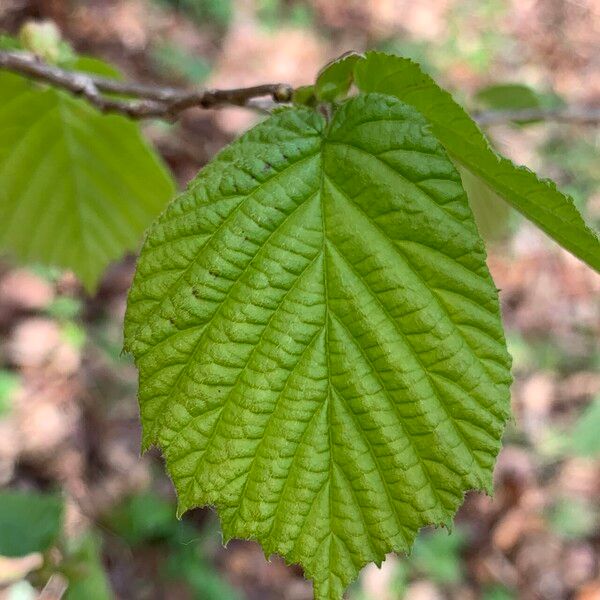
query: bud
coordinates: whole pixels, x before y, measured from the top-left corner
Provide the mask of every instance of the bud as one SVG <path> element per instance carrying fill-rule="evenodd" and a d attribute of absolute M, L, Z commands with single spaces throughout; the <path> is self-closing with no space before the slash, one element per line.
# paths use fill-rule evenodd
<path fill-rule="evenodd" d="M 24 49 L 32 52 L 46 62 L 53 63 L 58 63 L 64 50 L 64 44 L 61 38 L 60 30 L 52 21 L 27 21 L 21 28 L 19 35 L 19 39 Z"/>

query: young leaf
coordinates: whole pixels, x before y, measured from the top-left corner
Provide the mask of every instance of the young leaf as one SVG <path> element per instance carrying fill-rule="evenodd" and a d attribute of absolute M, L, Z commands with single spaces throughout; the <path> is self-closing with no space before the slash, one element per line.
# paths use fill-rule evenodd
<path fill-rule="evenodd" d="M 0 495 L 0 556 L 19 557 L 35 552 L 43 552 L 52 545 L 58 536 L 62 527 L 63 509 L 63 502 L 61 498 L 55 495 L 39 494 L 33 492 L 3 491 Z"/>
<path fill-rule="evenodd" d="M 467 489 L 492 489 L 492 469 L 509 409 L 510 360 L 505 347 L 496 291 L 485 264 L 485 255 L 458 174 L 421 114 L 393 97 L 369 93 L 344 102 L 329 124 L 314 109 L 302 108 L 279 111 L 222 152 L 167 209 L 148 233 L 129 298 L 125 324 L 126 348 L 134 353 L 140 376 L 139 394 L 145 446 L 160 445 L 179 495 L 179 513 L 197 505 L 216 505 L 226 540 L 234 536 L 259 540 L 267 555 L 275 552 L 300 565 L 314 582 L 316 599 L 340 599 L 344 589 L 368 561 L 380 562 L 388 551 L 408 551 L 419 528 L 428 524 L 449 524 Z"/>
<path fill-rule="evenodd" d="M 348 52 L 325 66 L 318 74 L 315 86 L 315 94 L 318 99 L 324 101 L 332 101 L 337 100 L 345 96 L 348 92 L 352 84 L 354 67 L 357 61 L 361 58 L 360 54 L 353 52 Z"/>
<path fill-rule="evenodd" d="M 22 261 L 34 261 L 74 270 L 89 291 L 93 289 L 107 264 L 138 244 L 146 227 L 164 206 L 174 191 L 173 183 L 162 164 L 140 135 L 138 126 L 122 117 L 102 115 L 84 101 L 71 97 L 67 93 L 33 83 L 17 75 L 0 73 L 0 248 L 14 252 Z M 98 69 L 98 60 L 92 66 L 88 60 L 87 67 Z"/>
<path fill-rule="evenodd" d="M 600 272 L 600 240 L 595 232 L 587 226 L 570 197 L 560 192 L 552 181 L 538 179 L 533 172 L 524 167 L 517 167 L 510 161 L 495 152 L 476 124 L 458 104 L 412 61 L 401 57 L 375 52 L 368 52 L 365 58 L 355 64 L 355 82 L 358 88 L 365 92 L 376 92 L 393 95 L 413 106 L 431 122 L 433 132 L 445 147 L 448 153 L 488 184 L 490 188 L 564 247 Z"/>

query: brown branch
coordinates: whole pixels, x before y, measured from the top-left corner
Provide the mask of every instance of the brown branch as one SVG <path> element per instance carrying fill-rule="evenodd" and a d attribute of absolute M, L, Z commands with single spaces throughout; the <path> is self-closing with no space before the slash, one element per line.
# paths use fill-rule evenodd
<path fill-rule="evenodd" d="M 84 97 L 101 112 L 115 112 L 135 119 L 152 118 L 174 119 L 180 112 L 192 107 L 209 108 L 227 105 L 242 106 L 267 111 L 277 104 L 291 101 L 293 89 L 289 84 L 279 83 L 227 90 L 189 90 L 136 83 L 102 77 L 75 71 L 69 71 L 43 62 L 36 56 L 26 52 L 0 51 L 0 68 L 50 84 Z M 510 111 L 485 111 L 474 114 L 474 119 L 483 126 L 512 122 L 533 120 L 552 121 L 588 125 L 600 125 L 600 107 L 572 107 L 556 109 L 530 109 Z M 117 94 L 117 97 L 106 94 Z"/>
<path fill-rule="evenodd" d="M 94 106 L 102 112 L 116 112 L 135 119 L 150 118 L 160 118 L 173 119 L 179 112 L 192 107 L 211 108 L 224 105 L 247 106 L 265 110 L 264 102 L 258 104 L 257 99 L 269 97 L 273 104 L 291 101 L 292 87 L 286 84 L 266 84 L 244 88 L 221 90 L 185 90 L 169 87 L 161 87 L 117 80 L 75 71 L 70 71 L 42 62 L 34 55 L 22 52 L 0 51 L 0 68 L 44 82 L 84 97 Z M 105 94 L 117 94 L 128 98 L 117 98 Z"/>

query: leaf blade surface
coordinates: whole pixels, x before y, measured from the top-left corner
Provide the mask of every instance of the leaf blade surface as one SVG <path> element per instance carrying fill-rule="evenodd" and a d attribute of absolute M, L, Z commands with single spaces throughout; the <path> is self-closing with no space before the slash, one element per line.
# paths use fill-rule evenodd
<path fill-rule="evenodd" d="M 148 235 L 129 297 L 125 334 L 139 370 L 144 446 L 160 444 L 179 495 L 179 511 L 210 503 L 218 508 L 225 536 L 258 539 L 267 555 L 276 552 L 304 567 L 319 599 L 341 598 L 343 591 L 366 562 L 380 562 L 389 550 L 408 551 L 420 526 L 449 523 L 467 488 L 491 489 L 491 472 L 508 412 L 510 365 L 499 316 L 497 293 L 485 266 L 485 254 L 456 171 L 418 112 L 392 97 L 372 93 L 346 102 L 328 125 L 316 111 L 301 108 L 278 113 L 234 143 L 202 171 L 186 193 L 173 202 Z"/>
<path fill-rule="evenodd" d="M 74 270 L 88 290 L 93 290 L 108 263 L 122 256 L 125 251 L 135 249 L 146 227 L 158 214 L 174 191 L 173 182 L 162 164 L 141 136 L 137 125 L 120 116 L 101 114 L 85 102 L 60 91 L 33 83 L 22 77 L 8 73 L 0 73 L 0 232 L 0 245 L 23 261 L 33 261 Z"/>

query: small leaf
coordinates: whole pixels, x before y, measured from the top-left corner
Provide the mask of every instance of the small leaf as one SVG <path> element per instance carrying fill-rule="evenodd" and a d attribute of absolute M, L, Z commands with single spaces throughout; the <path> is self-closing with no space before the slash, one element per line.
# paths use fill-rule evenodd
<path fill-rule="evenodd" d="M 141 136 L 137 125 L 120 116 L 102 115 L 88 104 L 61 91 L 33 83 L 22 77 L 0 72 L 0 248 L 14 253 L 21 261 L 36 262 L 74 270 L 88 290 L 93 290 L 106 265 L 137 246 L 146 227 L 161 210 L 174 191 L 173 183 L 161 162 Z"/>
<path fill-rule="evenodd" d="M 128 499 L 110 515 L 109 520 L 110 529 L 115 532 L 129 544 L 138 545 L 151 541 L 167 539 L 173 535 L 179 524 L 174 519 L 174 506 L 153 493 L 147 492 L 132 497 Z"/>
<path fill-rule="evenodd" d="M 332 101 L 340 99 L 348 93 L 353 80 L 354 65 L 361 58 L 360 54 L 353 52 L 348 52 L 324 67 L 318 74 L 315 86 L 315 94 L 318 99 L 324 101 Z"/>
<path fill-rule="evenodd" d="M 267 555 L 276 552 L 301 565 L 314 582 L 316 599 L 336 600 L 366 562 L 380 563 L 391 550 L 408 552 L 420 526 L 449 522 L 468 489 L 492 490 L 492 470 L 509 408 L 510 362 L 504 341 L 496 291 L 485 264 L 485 254 L 457 172 L 419 113 L 393 97 L 368 93 L 344 102 L 328 124 L 322 115 L 309 108 L 285 109 L 268 118 L 218 155 L 164 213 L 150 231 L 142 251 L 128 301 L 125 328 L 126 348 L 133 352 L 140 376 L 139 396 L 145 448 L 158 443 L 178 493 L 180 513 L 194 506 L 215 505 L 220 513 L 225 541 L 234 536 L 259 540 Z"/>
<path fill-rule="evenodd" d="M 295 104 L 306 105 L 310 106 L 314 105 L 316 101 L 315 92 L 315 85 L 308 85 L 306 86 L 301 86 L 294 89 L 292 98 L 292 102 Z"/>
<path fill-rule="evenodd" d="M 3 34 L 0 34 L 0 50 L 17 50 L 21 48 L 21 45 L 18 39 L 12 36 L 7 35 Z"/>
<path fill-rule="evenodd" d="M 83 55 L 78 55 L 69 66 L 73 70 L 114 79 L 122 79 L 122 76 L 118 69 L 104 61 L 91 56 Z"/>
<path fill-rule="evenodd" d="M 466 537 L 463 531 L 457 529 L 451 533 L 443 530 L 438 530 L 431 532 L 427 532 L 420 536 L 415 543 L 413 552 L 410 559 L 415 568 L 433 581 L 444 585 L 460 583 L 463 576 L 460 553 Z"/>
<path fill-rule="evenodd" d="M 32 492 L 2 491 L 0 495 L 0 556 L 7 556 L 12 557 L 23 556 L 35 552 L 42 552 L 49 548 L 56 540 L 61 530 L 63 513 L 63 502 L 61 498 L 55 495 L 39 494 Z"/>
<path fill-rule="evenodd" d="M 487 86 L 479 90 L 475 95 L 475 99 L 478 105 L 488 109 L 503 111 L 518 111 L 527 109 L 546 108 L 553 108 L 564 104 L 558 95 L 549 93 L 540 93 L 526 85 L 520 84 L 510 84 L 506 83 Z M 515 119 L 513 122 L 520 125 L 524 125 L 539 122 L 539 119 Z"/>
<path fill-rule="evenodd" d="M 491 189 L 565 248 L 600 272 L 600 240 L 597 233 L 588 227 L 569 196 L 560 192 L 552 181 L 539 179 L 533 172 L 524 167 L 517 167 L 509 160 L 496 153 L 476 124 L 458 104 L 412 61 L 396 56 L 375 52 L 368 52 L 363 60 L 357 62 L 355 66 L 355 83 L 361 91 L 390 94 L 413 106 L 431 122 L 433 132 L 445 147 L 449 154 L 475 175 L 484 180 Z"/>
<path fill-rule="evenodd" d="M 481 89 L 475 94 L 475 98 L 479 103 L 487 108 L 499 110 L 508 110 L 532 108 L 537 108 L 543 105 L 539 95 L 531 88 L 522 84 L 495 84 Z"/>

